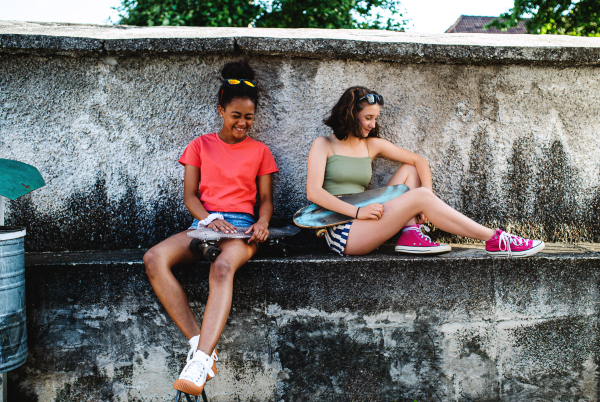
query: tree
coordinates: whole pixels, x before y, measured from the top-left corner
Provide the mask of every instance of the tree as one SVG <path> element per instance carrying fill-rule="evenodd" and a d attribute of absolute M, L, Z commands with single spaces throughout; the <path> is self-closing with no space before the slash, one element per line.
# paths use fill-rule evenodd
<path fill-rule="evenodd" d="M 149 26 L 220 26 L 247 27 L 256 17 L 260 13 L 261 7 L 256 5 L 250 0 L 212 0 L 207 1 L 199 0 L 122 0 L 121 6 L 116 8 L 119 12 L 120 20 L 118 24 L 126 25 Z"/>
<path fill-rule="evenodd" d="M 400 11 L 398 0 L 332 0 L 328 1 L 316 0 L 261 0 L 257 3 L 251 0 L 122 0 L 121 6 L 117 7 L 120 19 L 119 24 L 146 26 L 169 25 L 206 26 L 223 26 L 244 27 L 248 26 L 282 28 L 355 28 L 403 30 L 407 23 Z"/>
<path fill-rule="evenodd" d="M 287 28 L 340 28 L 353 29 L 357 28 L 368 29 L 380 29 L 403 30 L 407 20 L 394 20 L 394 18 L 383 16 L 382 12 L 396 18 L 402 17 L 398 2 L 393 0 L 367 0 L 358 2 L 354 0 L 331 0 L 327 1 L 317 0 L 273 0 L 271 10 L 260 15 L 255 22 L 256 27 Z"/>
<path fill-rule="evenodd" d="M 520 21 L 526 20 L 527 32 L 535 34 L 562 34 L 578 36 L 600 36 L 600 0 L 514 0 L 514 7 L 508 12 L 500 15 L 500 19 L 496 19 L 486 26 L 504 29 L 517 26 Z M 534 16 L 529 19 L 528 15 Z"/>

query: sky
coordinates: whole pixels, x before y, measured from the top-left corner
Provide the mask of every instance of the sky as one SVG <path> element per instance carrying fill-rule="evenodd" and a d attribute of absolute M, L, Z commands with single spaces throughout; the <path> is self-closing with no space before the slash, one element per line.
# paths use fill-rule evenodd
<path fill-rule="evenodd" d="M 106 24 L 111 17 L 113 22 L 118 20 L 118 13 L 110 8 L 120 6 L 121 0 L 0 0 L 0 20 L 9 20 Z M 514 0 L 402 0 L 401 3 L 406 11 L 403 15 L 411 19 L 407 32 L 416 32 L 442 33 L 447 29 L 462 15 L 497 16 L 501 13 L 508 11 L 514 4 Z M 85 7 L 80 6 L 85 3 Z"/>

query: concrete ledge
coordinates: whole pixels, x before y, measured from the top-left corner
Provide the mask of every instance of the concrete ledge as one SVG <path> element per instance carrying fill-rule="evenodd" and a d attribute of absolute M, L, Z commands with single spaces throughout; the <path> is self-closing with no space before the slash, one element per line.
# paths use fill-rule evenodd
<path fill-rule="evenodd" d="M 197 54 L 243 50 L 251 53 L 265 55 L 282 55 L 313 58 L 377 60 L 410 63 L 427 62 L 457 64 L 525 64 L 596 65 L 600 63 L 600 45 L 596 39 L 565 36 L 544 35 L 429 34 L 412 34 L 387 31 L 361 30 L 221 28 L 199 27 L 143 27 L 0 21 L 0 51 L 7 53 L 21 53 L 42 55 L 61 54 L 82 56 L 89 55 L 178 54 Z"/>
<path fill-rule="evenodd" d="M 219 346 L 221 357 L 218 376 L 207 385 L 211 401 L 250 400 L 256 401 L 445 400 L 588 400 L 597 395 L 600 346 L 598 318 L 600 253 L 594 245 L 549 245 L 548 252 L 529 259 L 494 259 L 486 257 L 480 248 L 459 246 L 452 253 L 436 257 L 402 257 L 387 246 L 369 256 L 350 258 L 301 250 L 290 259 L 259 258 L 250 262 L 236 275 L 232 311 Z M 160 305 L 148 283 L 140 260 L 143 250 L 102 253 L 27 254 L 27 293 L 30 354 L 27 364 L 9 374 L 9 399 L 73 401 L 84 398 L 104 401 L 129 400 L 165 401 L 172 397 L 171 386 L 186 355 L 185 341 Z M 195 267 L 183 267 L 174 271 L 200 318 L 208 294 L 208 264 L 202 263 Z"/>

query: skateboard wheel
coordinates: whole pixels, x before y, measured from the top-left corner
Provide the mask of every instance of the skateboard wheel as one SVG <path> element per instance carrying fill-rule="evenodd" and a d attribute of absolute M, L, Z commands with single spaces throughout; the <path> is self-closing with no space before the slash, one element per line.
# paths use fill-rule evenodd
<path fill-rule="evenodd" d="M 208 245 L 204 248 L 203 253 L 203 255 L 205 259 L 211 262 L 214 262 L 217 258 L 221 252 L 217 247 Z"/>
<path fill-rule="evenodd" d="M 199 239 L 194 239 L 190 242 L 189 249 L 194 253 L 203 253 L 202 247 L 203 241 Z"/>
<path fill-rule="evenodd" d="M 319 229 L 318 228 L 315 232 L 317 237 L 324 237 L 327 231 L 327 229 L 323 228 Z"/>
<path fill-rule="evenodd" d="M 286 245 L 281 245 L 279 249 L 279 252 L 282 257 L 286 257 L 288 254 L 288 250 Z"/>

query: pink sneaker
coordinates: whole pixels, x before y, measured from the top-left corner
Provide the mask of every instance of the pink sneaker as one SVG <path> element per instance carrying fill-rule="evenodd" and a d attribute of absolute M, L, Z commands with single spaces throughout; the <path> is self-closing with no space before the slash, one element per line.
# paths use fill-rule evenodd
<path fill-rule="evenodd" d="M 395 250 L 399 252 L 418 254 L 436 254 L 451 251 L 451 247 L 446 244 L 433 243 L 430 237 L 422 233 L 422 227 L 428 232 L 431 230 L 425 225 L 410 225 L 403 228 L 403 232 L 396 245 Z"/>
<path fill-rule="evenodd" d="M 494 256 L 523 257 L 535 254 L 542 250 L 545 246 L 543 241 L 526 239 L 510 234 L 499 229 L 496 232 L 490 239 L 486 241 L 486 254 Z"/>

